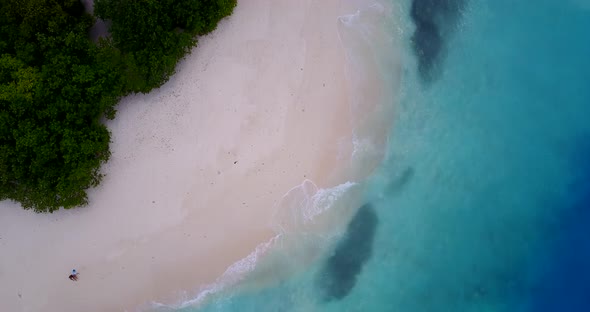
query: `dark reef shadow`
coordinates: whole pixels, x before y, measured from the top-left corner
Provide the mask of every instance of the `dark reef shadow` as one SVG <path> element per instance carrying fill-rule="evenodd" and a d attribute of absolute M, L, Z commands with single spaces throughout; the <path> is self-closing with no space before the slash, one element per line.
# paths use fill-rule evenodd
<path fill-rule="evenodd" d="M 449 33 L 455 26 L 465 5 L 466 0 L 413 0 L 410 15 L 416 27 L 415 32 L 412 37 L 412 42 L 413 48 L 418 60 L 418 67 L 419 73 L 423 81 L 427 83 L 432 82 L 437 76 L 437 68 L 441 61 L 445 46 L 445 40 Z"/>
<path fill-rule="evenodd" d="M 395 195 L 402 191 L 405 187 L 413 178 L 415 174 L 415 171 L 413 167 L 407 167 L 398 175 L 393 177 L 390 183 L 388 184 L 386 189 L 387 195 Z"/>
<path fill-rule="evenodd" d="M 375 210 L 371 204 L 364 204 L 358 211 L 347 227 L 347 231 L 345 235 L 337 245 L 333 253 L 326 261 L 318 276 L 318 282 L 322 295 L 322 299 L 326 301 L 339 300 L 347 296 L 355 286 L 357 277 L 366 262 L 372 256 L 373 242 L 378 221 Z"/>

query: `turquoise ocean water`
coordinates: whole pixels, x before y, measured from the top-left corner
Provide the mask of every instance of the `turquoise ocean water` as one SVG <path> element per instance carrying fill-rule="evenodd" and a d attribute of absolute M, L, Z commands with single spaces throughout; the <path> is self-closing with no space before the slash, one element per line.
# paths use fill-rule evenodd
<path fill-rule="evenodd" d="M 509 0 L 432 1 L 388 0 L 396 13 L 391 33 L 401 45 L 401 80 L 391 101 L 394 111 L 385 160 L 361 187 L 365 203 L 342 233 L 326 240 L 323 255 L 295 270 L 289 260 L 298 251 L 286 248 L 280 251 L 287 274 L 277 281 L 259 284 L 255 287 L 231 287 L 210 296 L 204 305 L 175 308 L 180 311 L 590 311 L 590 1 L 580 0 L 513 1 Z M 250 286 L 261 275 L 251 274 Z M 266 272 L 282 272 L 280 265 Z M 317 240 L 302 234 L 297 239 Z"/>

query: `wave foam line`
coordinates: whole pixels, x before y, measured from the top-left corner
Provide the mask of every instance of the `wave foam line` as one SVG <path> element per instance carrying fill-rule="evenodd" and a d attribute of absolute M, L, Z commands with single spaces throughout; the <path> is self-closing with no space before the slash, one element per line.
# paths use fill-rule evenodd
<path fill-rule="evenodd" d="M 310 180 L 306 179 L 300 184 L 292 188 L 280 199 L 274 211 L 282 211 L 286 212 L 293 217 L 296 224 L 304 226 L 295 228 L 300 231 L 305 231 L 305 224 L 310 224 L 318 216 L 324 213 L 334 206 L 335 202 L 357 183 L 348 181 L 331 188 L 325 189 L 320 189 Z M 172 310 L 183 309 L 189 307 L 197 307 L 203 305 L 210 296 L 221 292 L 231 287 L 236 286 L 241 282 L 251 273 L 256 270 L 261 259 L 270 252 L 277 246 L 284 247 L 283 238 L 288 235 L 295 235 L 300 233 L 291 231 L 287 231 L 286 227 L 281 227 L 280 224 L 274 224 L 274 228 L 278 230 L 276 235 L 266 242 L 259 244 L 254 251 L 244 258 L 230 265 L 218 279 L 214 282 L 201 288 L 196 297 L 184 301 L 178 304 L 170 305 L 157 302 L 152 302 L 152 306 L 157 309 L 167 309 Z M 293 198 L 297 208 L 290 205 L 280 206 L 288 201 Z M 296 197 L 300 194 L 304 195 L 300 200 Z"/>
<path fill-rule="evenodd" d="M 306 179 L 301 184 L 294 187 L 287 192 L 281 199 L 275 207 L 275 212 L 273 216 L 273 222 L 272 226 L 276 232 L 282 234 L 298 232 L 305 232 L 307 227 L 314 221 L 316 217 L 330 209 L 338 199 L 342 197 L 348 190 L 357 185 L 357 183 L 348 181 L 328 189 L 320 189 L 313 181 Z"/>

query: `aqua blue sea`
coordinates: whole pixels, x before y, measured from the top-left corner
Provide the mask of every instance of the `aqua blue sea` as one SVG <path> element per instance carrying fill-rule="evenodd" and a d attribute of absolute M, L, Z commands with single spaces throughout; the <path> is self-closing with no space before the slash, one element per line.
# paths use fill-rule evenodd
<path fill-rule="evenodd" d="M 393 311 L 408 312 L 455 311 L 590 311 L 590 1 L 582 0 L 443 0 L 421 1 L 434 7 L 412 17 L 411 0 L 389 0 L 394 8 L 402 11 L 401 29 L 391 29 L 402 42 L 402 80 L 396 98 L 391 99 L 395 112 L 384 162 L 368 180 L 364 191 L 367 205 L 360 209 L 343 236 L 318 262 L 280 282 L 254 290 L 228 291 L 213 297 L 205 306 L 183 308 L 178 311 Z M 423 24 L 423 38 L 415 34 L 416 16 Z"/>

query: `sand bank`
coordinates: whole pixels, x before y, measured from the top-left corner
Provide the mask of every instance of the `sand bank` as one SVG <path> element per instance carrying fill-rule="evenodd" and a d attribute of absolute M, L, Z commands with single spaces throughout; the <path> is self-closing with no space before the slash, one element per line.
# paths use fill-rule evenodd
<path fill-rule="evenodd" d="M 345 56 L 338 34 L 338 16 L 355 10 L 336 0 L 241 0 L 233 15 L 222 22 L 215 32 L 199 41 L 199 46 L 177 67 L 177 74 L 163 87 L 147 95 L 136 95 L 122 99 L 116 119 L 108 124 L 112 132 L 112 158 L 103 169 L 106 176 L 100 187 L 90 191 L 90 206 L 40 216 L 8 202 L 0 202 L 0 311 L 133 311 L 153 301 L 174 302 L 184 294 L 214 281 L 232 264 L 275 235 L 270 223 L 276 205 L 290 189 L 308 179 L 320 187 L 329 187 L 355 178 L 358 174 L 349 170 L 353 146 L 351 106 Z M 80 272 L 79 282 L 71 282 L 67 277 L 73 267 Z"/>

